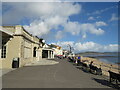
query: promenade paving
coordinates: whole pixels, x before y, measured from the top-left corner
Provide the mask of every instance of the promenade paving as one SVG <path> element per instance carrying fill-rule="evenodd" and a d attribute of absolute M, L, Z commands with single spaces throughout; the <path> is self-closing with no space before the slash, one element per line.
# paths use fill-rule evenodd
<path fill-rule="evenodd" d="M 3 88 L 110 88 L 110 87 L 107 83 L 108 80 L 105 78 L 104 77 L 91 74 L 84 72 L 83 71 L 78 69 L 69 62 L 65 60 L 61 59 L 57 59 L 53 61 L 59 62 L 59 63 L 48 65 L 38 65 L 38 64 L 31 66 L 27 66 L 20 68 L 19 68 L 4 75 L 3 74 L 2 81 Z"/>

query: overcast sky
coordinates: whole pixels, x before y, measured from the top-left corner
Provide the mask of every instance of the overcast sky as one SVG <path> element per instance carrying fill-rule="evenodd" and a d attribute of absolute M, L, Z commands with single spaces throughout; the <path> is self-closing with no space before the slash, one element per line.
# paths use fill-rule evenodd
<path fill-rule="evenodd" d="M 50 44 L 51 43 L 57 44 L 63 47 L 64 48 L 68 49 L 68 44 L 70 44 L 73 48 L 74 46 L 74 52 L 89 51 L 117 51 L 118 49 L 118 20 L 120 19 L 118 16 L 118 3 L 116 2 L 63 2 L 39 2 L 34 3 L 26 2 L 3 2 L 2 5 L 2 13 L 3 25 L 23 25 L 24 28 L 30 33 L 46 40 L 46 42 Z"/>

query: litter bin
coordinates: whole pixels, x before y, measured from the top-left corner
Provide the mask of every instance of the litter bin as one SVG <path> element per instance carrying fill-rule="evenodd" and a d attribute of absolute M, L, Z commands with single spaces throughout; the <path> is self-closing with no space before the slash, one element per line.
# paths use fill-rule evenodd
<path fill-rule="evenodd" d="M 15 58 L 13 58 L 12 67 L 13 68 L 19 68 L 19 57 Z"/>

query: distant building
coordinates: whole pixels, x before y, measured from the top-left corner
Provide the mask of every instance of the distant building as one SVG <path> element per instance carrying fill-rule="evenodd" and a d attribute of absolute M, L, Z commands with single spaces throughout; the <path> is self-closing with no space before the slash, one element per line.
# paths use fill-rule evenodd
<path fill-rule="evenodd" d="M 63 55 L 63 52 L 62 47 L 61 47 L 57 45 L 51 44 L 50 46 L 54 51 L 54 55 L 57 55 L 55 56 L 59 55 Z"/>
<path fill-rule="evenodd" d="M 69 51 L 67 50 L 63 50 L 63 54 L 64 56 L 68 56 L 69 55 Z"/>
<path fill-rule="evenodd" d="M 14 26 L 1 26 L 0 29 L 0 37 L 1 41 L 0 42 L 2 45 L 0 45 L 0 63 L 2 63 L 2 67 L 1 65 L 0 68 L 12 68 L 13 66 L 13 60 L 15 59 L 19 59 L 19 67 L 24 66 L 25 64 L 34 60 L 40 60 L 42 57 L 42 43 L 41 43 L 39 38 L 34 36 L 33 36 L 26 31 L 22 26 L 18 25 Z"/>

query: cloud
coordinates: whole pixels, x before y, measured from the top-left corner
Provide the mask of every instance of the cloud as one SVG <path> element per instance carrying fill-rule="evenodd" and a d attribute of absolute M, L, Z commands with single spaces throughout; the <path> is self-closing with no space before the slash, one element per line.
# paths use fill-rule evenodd
<path fill-rule="evenodd" d="M 23 25 L 23 26 L 26 30 L 32 34 L 40 37 L 44 37 L 44 35 L 48 36 L 47 35 L 54 30 L 56 30 L 57 33 L 54 33 L 54 36 L 56 39 L 60 39 L 64 37 L 63 33 L 65 33 L 67 32 L 74 36 L 74 35 L 78 35 L 81 34 L 83 39 L 87 37 L 87 33 L 98 35 L 100 35 L 104 34 L 104 30 L 100 27 L 106 25 L 105 22 L 100 21 L 102 22 L 90 23 L 80 23 L 76 21 L 70 21 L 70 16 L 77 14 L 81 12 L 82 7 L 81 5 L 77 3 L 61 2 L 54 2 L 56 3 L 50 2 L 52 3 L 45 2 L 41 2 L 39 3 L 6 3 L 4 4 L 11 8 L 8 10 L 2 11 L 4 12 L 3 17 L 3 24 L 15 24 L 19 23 L 25 19 L 29 20 L 31 22 L 27 25 Z M 61 32 L 61 28 L 59 27 L 63 27 L 63 29 Z M 53 35 L 51 35 L 52 36 L 53 38 Z M 4 6 L 3 8 L 5 8 Z"/>
<path fill-rule="evenodd" d="M 27 17 L 27 18 L 32 19 L 30 18 L 35 19 L 45 19 L 45 18 L 57 16 L 69 18 L 68 17 L 74 14 L 76 14 L 80 13 L 81 9 L 81 5 L 77 4 L 70 3 L 68 2 L 64 3 L 56 2 L 38 2 L 36 3 L 3 3 L 3 6 L 4 4 L 6 5 L 10 7 L 11 7 L 9 11 L 8 9 L 5 13 L 4 11 L 3 19 L 3 23 L 6 24 L 7 24 L 11 23 L 16 24 L 23 20 L 23 19 Z M 2 7 L 4 8 L 6 7 Z"/>
<path fill-rule="evenodd" d="M 116 21 L 120 19 L 120 18 L 117 17 L 116 14 L 113 13 L 109 21 L 111 22 L 112 21 Z"/>
<path fill-rule="evenodd" d="M 91 16 L 91 17 L 88 18 L 88 20 L 95 20 L 95 18 Z"/>
<path fill-rule="evenodd" d="M 2 0 L 2 2 L 118 2 L 120 0 L 113 0 L 115 1 L 111 0 L 105 0 L 107 1 L 103 0 L 97 0 L 99 1 L 94 0 L 88 1 L 90 0 L 83 0 L 85 1 L 81 0 L 82 1 L 78 0 Z"/>
<path fill-rule="evenodd" d="M 117 6 L 113 6 L 111 7 L 106 8 L 99 10 L 97 10 L 93 12 L 86 14 L 89 15 L 94 15 L 103 13 L 111 9 L 116 8 L 117 8 Z"/>
<path fill-rule="evenodd" d="M 59 30 L 55 36 L 56 39 L 58 40 L 63 38 L 64 36 L 64 32 L 60 31 Z"/>
<path fill-rule="evenodd" d="M 97 16 L 95 17 L 91 16 L 87 18 L 89 19 L 87 20 L 96 20 L 100 18 L 101 18 L 101 16 Z"/>
<path fill-rule="evenodd" d="M 61 2 L 61 0 L 33 0 L 35 1 L 31 0 L 4 0 L 1 2 Z"/>
<path fill-rule="evenodd" d="M 60 42 L 60 41 L 56 43 L 53 43 L 59 45 L 63 47 L 63 49 L 68 49 L 69 51 L 69 47 L 67 47 L 68 44 L 72 45 L 70 46 L 74 48 L 74 52 L 78 52 L 91 51 L 104 52 L 114 52 L 118 51 L 118 45 L 116 44 L 114 44 L 102 45 L 91 41 L 82 43 L 80 42 L 76 42 L 76 43 L 72 41 Z"/>
<path fill-rule="evenodd" d="M 66 2 L 50 2 L 52 3 L 44 2 L 46 3 L 41 2 L 39 3 L 6 3 L 4 4 L 11 7 L 10 10 L 8 10 L 4 11 L 3 19 L 3 23 L 4 25 L 11 24 L 17 24 L 21 22 L 22 20 L 23 22 L 25 18 L 26 19 L 30 21 L 30 24 L 28 25 L 24 25 L 24 28 L 29 32 L 34 35 L 36 35 L 40 37 L 42 37 L 47 34 L 53 30 L 58 30 L 57 35 L 54 37 L 59 38 L 60 38 L 59 34 L 60 34 L 59 30 L 59 26 L 64 26 L 65 22 L 66 24 L 69 19 L 69 16 L 80 13 L 81 11 L 81 5 L 76 3 L 77 4 Z M 5 8 L 4 6 L 3 8 Z"/>
<path fill-rule="evenodd" d="M 77 22 L 73 22 L 69 21 L 68 22 L 64 24 L 64 28 L 65 32 L 68 32 L 72 34 L 73 35 L 77 35 L 82 34 L 82 38 L 86 38 L 87 36 L 86 32 L 87 33 L 93 34 L 97 35 L 101 35 L 104 34 L 104 30 L 103 30 L 99 27 L 104 26 L 108 25 L 104 22 L 102 21 L 101 21 L 94 23 L 83 23 L 81 24 Z"/>
<path fill-rule="evenodd" d="M 87 36 L 86 33 L 84 33 L 82 37 L 84 40 Z"/>
<path fill-rule="evenodd" d="M 80 32 L 80 24 L 77 22 L 70 22 L 70 21 L 66 23 L 65 22 L 64 29 L 66 32 L 69 32 L 73 35 L 78 35 Z"/>
<path fill-rule="evenodd" d="M 24 25 L 24 28 L 30 33 L 36 36 L 41 36 L 46 34 L 49 33 L 49 27 L 44 23 L 46 22 L 40 21 L 35 21 L 33 22 L 29 25 L 30 26 Z"/>
<path fill-rule="evenodd" d="M 97 27 L 102 26 L 106 26 L 107 24 L 105 22 L 101 21 L 97 22 L 96 21 L 96 26 L 99 26 Z"/>
<path fill-rule="evenodd" d="M 99 19 L 97 18 L 101 18 L 101 16 L 97 16 L 96 18 Z"/>
<path fill-rule="evenodd" d="M 81 32 L 84 33 L 88 32 L 92 34 L 100 35 L 104 34 L 104 29 L 103 31 L 100 27 L 99 29 L 97 25 L 93 23 L 94 24 L 88 23 L 84 23 L 86 24 L 81 24 L 80 27 L 81 28 Z"/>

